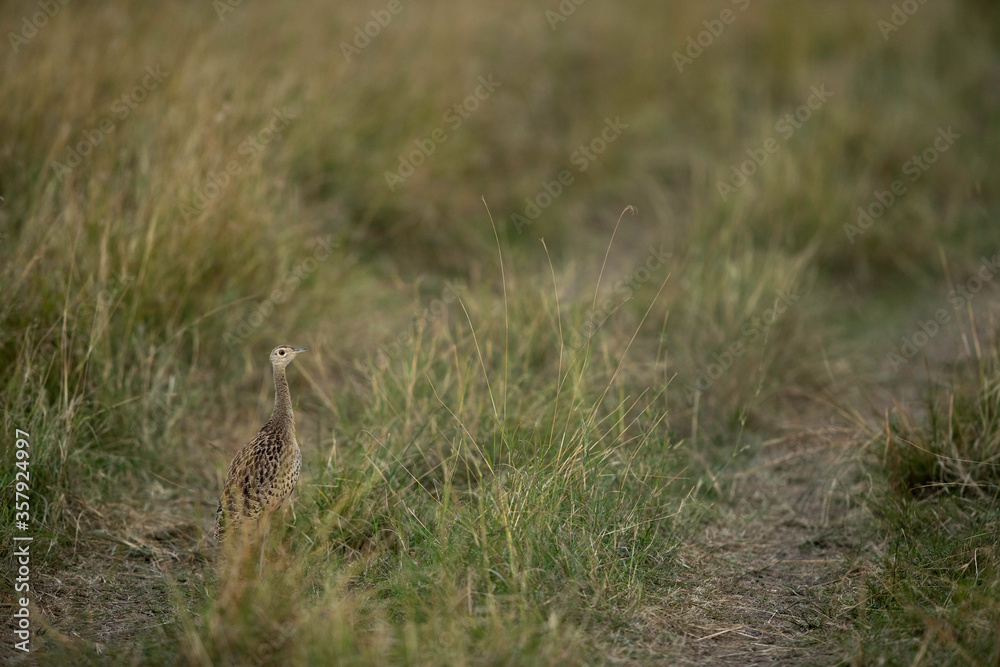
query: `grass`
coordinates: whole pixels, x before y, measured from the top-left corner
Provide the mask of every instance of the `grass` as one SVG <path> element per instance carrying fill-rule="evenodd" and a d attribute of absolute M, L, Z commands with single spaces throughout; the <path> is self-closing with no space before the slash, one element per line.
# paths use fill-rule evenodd
<path fill-rule="evenodd" d="M 166 9 L 134 3 L 68 3 L 0 62 L 0 285 L 0 400 L 4 461 L 15 462 L 15 428 L 30 432 L 33 658 L 41 663 L 266 664 L 315 662 L 429 664 L 761 661 L 995 663 L 996 446 L 995 281 L 974 276 L 996 249 L 998 115 L 995 7 L 970 1 L 926 4 L 886 39 L 877 27 L 893 8 L 861 2 L 806 8 L 794 2 L 581 6 L 554 29 L 534 4 L 407 5 L 359 52 L 346 59 L 342 45 L 373 17 L 364 3 L 239 5 L 220 17 L 211 3 Z M 265 355 L 278 342 L 309 347 L 289 372 L 304 455 L 303 479 L 291 512 L 274 521 L 262 572 L 248 553 L 222 554 L 206 541 L 226 464 L 267 415 L 272 397 Z M 900 339 L 949 302 L 949 288 L 982 286 L 899 373 L 884 361 Z M 725 8 L 736 18 L 680 72 L 673 58 Z M 897 178 L 907 187 L 863 235 L 844 228 Z M 402 184 L 389 188 L 385 176 L 439 128 L 445 137 Z M 974 351 L 982 363 L 970 390 L 964 378 L 914 407 L 915 387 L 940 387 Z M 718 185 L 771 138 L 778 148 L 725 198 Z M 15 535 L 15 466 L 4 466 L 0 540 Z M 912 181 L 906 167 L 948 127 L 960 136 Z M 778 128 L 818 87 L 831 93 L 790 136 Z M 36 7 L 3 7 L 0 23 L 17 35 Z M 473 98 L 482 76 L 499 83 L 484 99 Z"/>
<path fill-rule="evenodd" d="M 863 622 L 858 656 L 875 657 L 893 662 L 908 660 L 930 664 L 995 664 L 1000 658 L 995 639 L 1000 622 L 1000 608 L 996 603 L 1000 579 L 997 575 L 997 556 L 1000 543 L 997 472 L 998 412 L 998 357 L 995 349 L 981 358 L 976 379 L 946 391 L 940 400 L 927 399 L 925 425 L 903 412 L 883 437 L 886 490 L 879 506 L 885 534 L 875 566 L 868 577 L 859 613 Z"/>

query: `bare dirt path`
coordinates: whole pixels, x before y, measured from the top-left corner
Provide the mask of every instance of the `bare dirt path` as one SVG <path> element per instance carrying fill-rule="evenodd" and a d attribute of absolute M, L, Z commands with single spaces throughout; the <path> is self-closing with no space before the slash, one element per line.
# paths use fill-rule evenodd
<path fill-rule="evenodd" d="M 857 587 L 864 570 L 855 564 L 866 520 L 854 496 L 864 493 L 856 459 L 855 429 L 834 424 L 810 429 L 791 424 L 784 435 L 764 444 L 748 466 L 721 483 L 720 516 L 685 544 L 676 556 L 682 573 L 670 597 L 646 613 L 651 626 L 662 624 L 670 628 L 669 634 L 649 635 L 648 656 L 662 655 L 665 664 L 730 664 L 753 665 L 831 663 L 842 657 L 841 637 L 850 631 L 849 611 L 858 598 Z"/>
<path fill-rule="evenodd" d="M 712 665 L 718 664 L 759 665 L 835 664 L 850 657 L 854 620 L 864 609 L 865 578 L 886 539 L 871 509 L 879 489 L 866 467 L 875 461 L 877 441 L 872 437 L 885 428 L 885 417 L 902 406 L 912 418 L 924 415 L 927 382 L 946 384 L 965 370 L 975 375 L 975 349 L 995 328 L 991 304 L 985 304 L 970 320 L 976 327 L 956 325 L 940 332 L 915 358 L 887 374 L 881 358 L 869 357 L 867 372 L 846 370 L 830 384 L 827 397 L 807 397 L 801 406 L 777 411 L 786 421 L 765 430 L 776 436 L 758 446 L 753 456 L 739 468 L 715 475 L 718 517 L 686 541 L 677 556 L 682 572 L 674 592 L 657 607 L 648 610 L 647 656 L 665 664 Z M 893 338 L 876 333 L 874 350 L 892 351 Z M 655 634 L 657 624 L 671 628 L 669 633 Z"/>

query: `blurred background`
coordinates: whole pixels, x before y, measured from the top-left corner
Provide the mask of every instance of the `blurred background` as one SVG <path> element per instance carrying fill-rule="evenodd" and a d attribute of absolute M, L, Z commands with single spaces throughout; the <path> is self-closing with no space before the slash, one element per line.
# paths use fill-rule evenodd
<path fill-rule="evenodd" d="M 413 459 L 422 442 L 509 439 L 514 431 L 528 443 L 478 455 L 514 466 L 539 458 L 565 418 L 567 434 L 591 413 L 613 416 L 623 443 L 653 410 L 646 434 L 664 444 L 714 442 L 690 461 L 711 476 L 746 433 L 765 441 L 772 428 L 812 411 L 810 396 L 869 397 L 921 371 L 904 345 L 941 308 L 953 317 L 996 301 L 996 283 L 980 269 L 999 252 L 997 156 L 1000 152 L 1000 13 L 989 1 L 807 3 L 752 0 L 694 2 L 255 2 L 52 2 L 3 3 L 0 20 L 5 35 L 0 70 L 0 387 L 5 426 L 37 432 L 33 476 L 36 520 L 51 542 L 49 572 L 83 569 L 76 540 L 101 534 L 194 558 L 228 461 L 270 409 L 268 351 L 280 342 L 311 348 L 290 371 L 306 459 L 304 484 L 322 485 L 321 470 L 379 459 L 357 434 L 364 430 L 431 477 L 456 449 Z M 237 649 L 212 620 L 177 622 L 191 662 Z M 46 614 L 92 638 L 102 614 L 68 604 L 50 581 Z M 174 619 L 205 604 L 235 625 L 210 596 L 179 601 L 162 588 L 156 604 Z M 104 634 L 159 646 L 133 619 Z M 353 548 L 366 553 L 379 541 L 358 527 Z M 659 457 L 675 474 L 687 465 L 676 453 Z M 443 404 L 459 416 L 463 429 L 444 426 Z M 940 341 L 961 339 L 962 329 L 943 325 Z M 935 355 L 950 358 L 971 348 L 956 344 Z M 683 499 L 698 483 L 698 472 L 676 493 Z M 573 385 L 581 401 L 554 398 Z M 376 521 L 358 508 L 358 524 Z"/>

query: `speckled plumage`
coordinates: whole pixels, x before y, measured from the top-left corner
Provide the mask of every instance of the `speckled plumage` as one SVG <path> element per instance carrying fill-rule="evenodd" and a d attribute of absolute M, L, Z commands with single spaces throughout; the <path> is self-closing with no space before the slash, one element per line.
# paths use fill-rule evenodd
<path fill-rule="evenodd" d="M 220 499 L 217 515 L 216 538 L 222 542 L 245 522 L 257 520 L 279 508 L 290 496 L 300 476 L 301 454 L 295 435 L 294 418 L 285 372 L 285 368 L 298 353 L 305 350 L 282 345 L 275 348 L 270 355 L 274 375 L 275 391 L 275 406 L 272 415 L 255 437 L 238 452 L 230 465 Z"/>

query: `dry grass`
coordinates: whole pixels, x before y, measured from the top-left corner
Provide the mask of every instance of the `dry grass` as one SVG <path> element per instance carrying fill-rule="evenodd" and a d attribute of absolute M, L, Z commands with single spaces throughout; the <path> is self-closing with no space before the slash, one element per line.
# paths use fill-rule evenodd
<path fill-rule="evenodd" d="M 886 477 L 859 472 L 873 450 L 843 432 L 820 441 L 810 436 L 837 408 L 859 433 L 874 432 L 858 394 L 909 389 L 879 362 L 916 318 L 947 304 L 947 286 L 967 282 L 996 244 L 998 126 L 996 9 L 972 1 L 928 4 L 886 40 L 876 26 L 892 9 L 858 1 L 813 8 L 790 3 L 583 5 L 553 30 L 535 3 L 407 4 L 363 51 L 345 59 L 341 44 L 372 19 L 370 4 L 242 4 L 220 18 L 210 3 L 165 8 L 129 2 L 68 4 L 0 63 L 0 329 L 0 401 L 6 433 L 30 431 L 35 627 L 38 662 L 534 664 L 719 659 L 756 641 L 763 659 L 833 661 L 897 637 L 895 660 L 929 659 L 939 645 L 988 661 L 978 606 L 936 596 L 939 613 L 912 623 L 922 590 L 890 587 L 897 505 L 913 508 L 928 536 L 947 526 L 946 560 L 994 552 L 969 537 L 994 525 L 987 509 L 995 483 L 996 420 L 986 379 L 976 400 L 930 411 L 926 461 L 897 447 L 922 432 L 918 415 L 898 420 Z M 266 353 L 279 341 L 311 348 L 291 383 L 305 452 L 303 483 L 292 514 L 275 524 L 263 573 L 234 553 L 227 562 L 204 541 L 226 464 L 269 407 Z M 844 227 L 949 125 L 961 136 L 866 233 L 852 242 Z M 672 56 L 725 8 L 737 18 L 681 73 Z M 931 502 L 891 494 L 927 482 L 970 491 L 936 524 Z M 723 200 L 717 184 L 772 136 L 779 148 L 747 183 Z M 384 174 L 440 126 L 447 136 L 402 185 L 390 190 Z M 833 94 L 787 139 L 775 124 L 806 101 L 815 85 Z M 521 231 L 514 219 L 565 170 L 574 179 Z M 501 84 L 456 126 L 444 114 L 490 76 Z M 590 162 L 575 153 L 618 118 L 628 126 Z M 13 468 L 5 467 L 1 540 L 12 537 Z M 0 23 L 16 33 L 36 6 L 3 6 Z M 748 608 L 787 607 L 770 626 Z M 973 306 L 984 309 L 997 292 L 988 280 Z M 779 594 L 754 597 L 758 585 L 774 585 Z"/>

